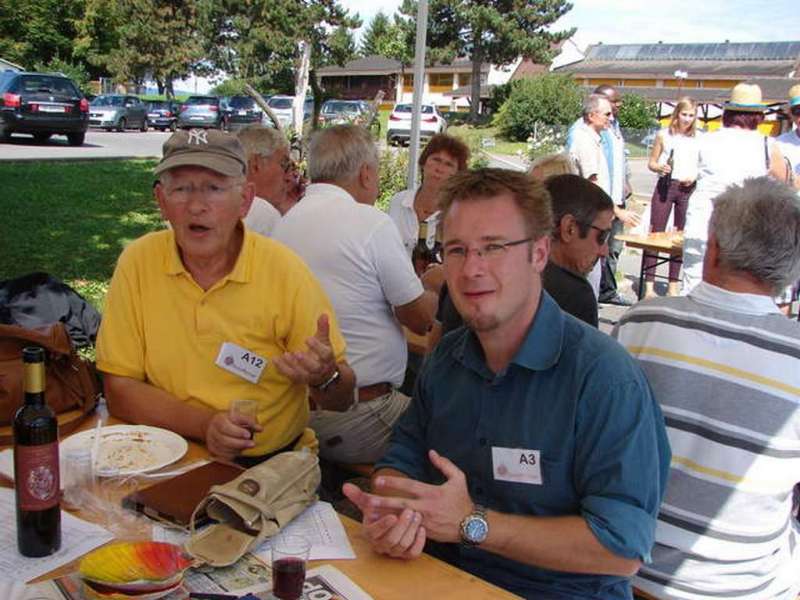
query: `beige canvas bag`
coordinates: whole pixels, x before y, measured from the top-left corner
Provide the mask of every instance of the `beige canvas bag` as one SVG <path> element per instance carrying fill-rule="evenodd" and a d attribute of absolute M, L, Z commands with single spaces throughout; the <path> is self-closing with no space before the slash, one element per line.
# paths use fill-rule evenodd
<path fill-rule="evenodd" d="M 212 487 L 207 495 L 194 510 L 190 523 L 191 536 L 186 545 L 187 551 L 203 563 L 216 567 L 227 566 L 234 563 L 243 555 L 283 529 L 290 521 L 317 499 L 316 494 L 321 478 L 317 455 L 305 450 L 281 453 L 246 471 L 229 483 Z M 204 513 L 210 517 L 212 524 L 197 533 L 195 529 L 196 518 Z"/>

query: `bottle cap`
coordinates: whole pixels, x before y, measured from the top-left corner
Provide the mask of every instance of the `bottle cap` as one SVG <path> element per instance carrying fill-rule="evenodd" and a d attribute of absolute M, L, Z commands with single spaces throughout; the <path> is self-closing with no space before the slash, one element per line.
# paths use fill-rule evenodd
<path fill-rule="evenodd" d="M 23 357 L 23 362 L 30 363 L 35 363 L 44 362 L 45 357 L 43 348 L 39 346 L 28 346 L 24 348 L 22 353 Z"/>

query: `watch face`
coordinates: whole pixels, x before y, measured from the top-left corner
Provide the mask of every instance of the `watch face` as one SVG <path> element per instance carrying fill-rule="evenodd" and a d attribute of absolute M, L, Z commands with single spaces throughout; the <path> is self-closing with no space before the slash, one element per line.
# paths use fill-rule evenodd
<path fill-rule="evenodd" d="M 484 541 L 487 535 L 488 531 L 487 523 L 482 518 L 471 518 L 465 525 L 465 536 L 471 541 L 477 543 Z"/>

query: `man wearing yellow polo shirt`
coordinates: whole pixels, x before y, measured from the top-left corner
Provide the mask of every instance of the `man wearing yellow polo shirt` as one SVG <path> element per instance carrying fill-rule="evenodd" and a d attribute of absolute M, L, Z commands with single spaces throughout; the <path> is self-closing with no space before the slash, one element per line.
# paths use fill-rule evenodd
<path fill-rule="evenodd" d="M 302 447 L 317 448 L 313 431 L 308 428 L 309 402 L 329 410 L 346 410 L 352 402 L 355 377 L 344 358 L 346 349 L 329 301 L 317 280 L 298 256 L 280 244 L 248 231 L 241 222 L 253 199 L 253 186 L 245 181 L 245 153 L 235 136 L 216 130 L 177 131 L 164 145 L 162 160 L 154 171 L 159 180 L 154 190 L 162 214 L 172 228 L 148 234 L 130 244 L 120 256 L 106 300 L 97 347 L 97 366 L 105 375 L 105 391 L 111 414 L 127 421 L 163 427 L 206 444 L 211 453 L 250 466 L 278 452 Z M 257 418 L 229 413 L 232 400 L 255 399 L 258 404 Z"/>

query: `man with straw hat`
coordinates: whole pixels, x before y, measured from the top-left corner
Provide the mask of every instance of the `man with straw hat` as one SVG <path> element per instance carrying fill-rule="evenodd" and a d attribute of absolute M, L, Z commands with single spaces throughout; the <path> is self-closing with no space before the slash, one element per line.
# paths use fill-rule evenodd
<path fill-rule="evenodd" d="M 772 138 L 766 137 L 757 130 L 764 118 L 765 107 L 760 86 L 741 82 L 732 89 L 730 99 L 724 106 L 721 129 L 703 137 L 700 142 L 699 156 L 698 183 L 687 209 L 684 232 L 682 294 L 688 294 L 702 279 L 703 260 L 706 249 L 708 224 L 713 206 L 712 200 L 732 184 L 740 184 L 747 178 L 769 175 L 783 181 L 785 176 L 783 156 Z"/>
<path fill-rule="evenodd" d="M 778 146 L 784 156 L 788 159 L 792 172 L 792 178 L 796 186 L 800 185 L 800 83 L 790 88 L 789 93 L 789 99 L 787 105 L 787 112 L 790 120 L 794 125 L 793 129 L 784 133 L 777 138 Z"/>

